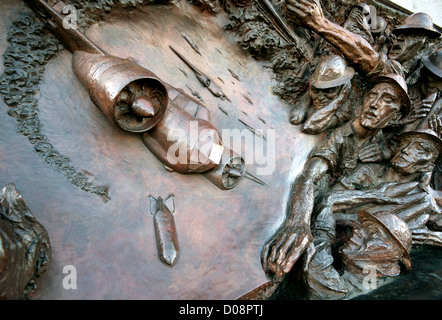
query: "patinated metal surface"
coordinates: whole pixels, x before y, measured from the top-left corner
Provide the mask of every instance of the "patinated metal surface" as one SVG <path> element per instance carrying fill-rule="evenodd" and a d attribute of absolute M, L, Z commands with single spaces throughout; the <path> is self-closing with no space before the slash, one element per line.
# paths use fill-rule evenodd
<path fill-rule="evenodd" d="M 153 72 L 163 80 L 190 93 L 196 90 L 210 112 L 212 122 L 218 130 L 229 129 L 247 130 L 240 120 L 256 129 L 278 128 L 275 170 L 273 174 L 260 177 L 267 187 L 245 179 L 232 191 L 222 191 L 200 175 L 186 175 L 168 172 L 143 143 L 140 136 L 124 132 L 110 123 L 90 100 L 88 94 L 72 71 L 72 54 L 62 48 L 46 66 L 38 97 L 39 116 L 42 126 L 41 131 L 59 153 L 69 158 L 73 167 L 86 174 L 87 179 L 95 185 L 107 187 L 109 200 L 78 188 L 39 157 L 28 140 L 16 132 L 14 118 L 2 116 L 2 157 L 5 168 L 1 173 L 1 181 L 14 181 L 27 198 L 32 210 L 47 228 L 53 243 L 53 262 L 35 298 L 49 299 L 94 298 L 142 298 L 159 299 L 238 298 L 268 281 L 261 266 L 260 253 L 264 241 L 276 228 L 284 215 L 290 183 L 315 141 L 314 137 L 299 138 L 287 120 L 288 113 L 283 103 L 269 91 L 273 83 L 260 62 L 255 61 L 239 48 L 233 38 L 224 32 L 225 15 L 214 17 L 201 12 L 192 5 L 181 3 L 169 6 L 154 6 L 130 12 L 112 13 L 104 21 L 89 28 L 85 34 L 102 49 L 118 57 L 130 58 Z M 148 195 L 158 196 L 174 193 L 177 206 L 174 215 L 180 246 L 180 257 L 172 269 L 158 259 L 152 216 L 148 212 Z M 232 102 L 222 101 L 205 89 L 169 48 L 170 43 L 188 57 L 192 57 L 200 70 L 224 82 L 223 90 Z M 64 290 L 61 284 L 64 276 L 62 270 L 65 265 L 75 265 L 78 273 L 78 290 Z M 9 21 L 15 20 L 20 11 L 27 11 L 23 4 L 3 4 Z M 184 38 L 183 33 L 198 45 L 203 57 L 197 55 Z M 250 165 L 247 170 L 256 176 L 256 166 Z M 3 25 L 2 36 L 6 36 L 9 25 Z M 3 112 L 10 109 L 1 101 Z M 233 78 L 231 71 L 239 78 Z"/>
<path fill-rule="evenodd" d="M 11 183 L 2 188 L 0 192 L 0 250 L 1 254 L 0 261 L 0 299 L 25 299 L 32 295 L 37 286 L 37 282 L 39 277 L 44 274 L 51 260 L 51 248 L 49 236 L 46 230 L 34 217 L 27 207 L 25 201 L 20 193 L 16 189 L 15 185 Z"/>
<path fill-rule="evenodd" d="M 424 13 L 413 13 L 392 29 L 393 41 L 387 50 L 378 52 L 363 35 L 364 31 L 371 32 L 368 23 L 362 23 L 378 18 L 370 12 L 377 9 L 363 4 L 359 17 L 360 25 L 350 24 L 339 25 L 328 16 L 318 0 L 287 0 L 283 5 L 285 12 L 298 25 L 304 25 L 321 36 L 343 55 L 357 70 L 365 87 L 365 94 L 354 107 L 359 110 L 351 120 L 331 131 L 310 155 L 301 174 L 294 183 L 291 202 L 285 221 L 264 247 L 262 254 L 264 270 L 277 281 L 282 281 L 303 256 L 303 269 L 299 272 L 311 299 L 347 299 L 372 290 L 363 275 L 371 269 L 377 281 L 383 282 L 411 269 L 410 251 L 412 241 L 420 245 L 423 239 L 434 245 L 441 237 L 439 222 L 441 218 L 440 197 L 430 182 L 434 177 L 442 150 L 440 110 L 438 100 L 442 82 L 435 62 L 431 64 L 436 73 L 429 71 L 424 62 L 439 57 L 441 33 L 435 29 L 430 16 Z M 339 227 L 352 231 L 346 235 L 338 234 Z M 328 80 L 337 79 L 329 66 Z M 424 81 L 428 72 L 432 75 L 423 86 L 418 81 Z M 328 185 L 318 185 L 322 179 L 328 179 Z M 341 199 L 336 202 L 329 200 L 340 195 Z M 379 226 L 366 225 L 368 219 Z M 391 241 L 397 242 L 396 248 L 390 246 Z M 313 76 L 310 87 L 317 81 Z M 331 67 L 334 61 L 326 61 Z M 390 160 L 388 164 L 382 165 L 385 160 Z"/>
<path fill-rule="evenodd" d="M 179 246 L 176 227 L 173 216 L 174 210 L 174 198 L 172 194 L 166 199 L 159 197 L 156 199 L 150 196 L 150 212 L 153 216 L 154 222 L 155 233 L 158 251 L 161 260 L 167 264 L 173 266 L 178 259 L 179 251 Z"/>
<path fill-rule="evenodd" d="M 26 0 L 36 14 L 22 4 L 2 4 L 11 23 L 0 30 L 5 47 L 0 87 L 3 100 L 0 104 L 9 116 L 0 118 L 4 131 L 0 181 L 16 183 L 52 237 L 54 259 L 35 298 L 128 299 L 246 299 L 269 298 L 277 287 L 287 282 L 287 276 L 294 273 L 311 299 L 348 299 L 368 292 L 366 272 L 382 285 L 412 269 L 411 244 L 442 246 L 441 171 L 442 147 L 441 51 L 440 32 L 427 14 L 406 12 L 386 1 L 351 1 L 287 0 L 170 2 L 166 1 L 84 1 Z M 62 286 L 64 266 L 76 267 L 79 287 L 74 290 Z M 183 163 L 172 161 L 183 149 L 186 153 Z M 68 17 L 78 28 L 65 24 Z"/>

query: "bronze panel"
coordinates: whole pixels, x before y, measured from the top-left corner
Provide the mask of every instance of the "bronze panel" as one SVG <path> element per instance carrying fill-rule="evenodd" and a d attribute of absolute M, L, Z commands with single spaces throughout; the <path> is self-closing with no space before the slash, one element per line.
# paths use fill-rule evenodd
<path fill-rule="evenodd" d="M 38 96 L 42 131 L 60 153 L 70 158 L 74 167 L 80 169 L 96 184 L 108 186 L 110 200 L 106 202 L 99 196 L 76 187 L 42 160 L 26 138 L 16 133 L 14 119 L 5 115 L 9 108 L 0 100 L 2 134 L 0 138 L 0 184 L 14 182 L 35 216 L 46 228 L 51 238 L 53 260 L 33 298 L 40 299 L 235 299 L 268 282 L 259 260 L 263 244 L 276 230 L 283 218 L 289 197 L 289 186 L 302 167 L 309 152 L 320 137 L 303 135 L 287 121 L 289 109 L 269 90 L 274 83 L 265 67 L 239 48 L 233 36 L 222 31 L 227 18 L 223 13 L 213 16 L 203 13 L 187 2 L 166 6 L 154 5 L 123 13 L 110 13 L 106 20 L 91 26 L 85 34 L 106 52 L 119 57 L 132 59 L 155 74 L 165 82 L 183 89 L 189 95 L 196 90 L 210 112 L 212 124 L 220 131 L 227 129 L 248 130 L 238 119 L 257 129 L 275 129 L 276 151 L 275 172 L 269 176 L 259 176 L 268 186 L 264 186 L 245 179 L 234 189 L 227 191 L 220 190 L 201 175 L 168 172 L 157 158 L 146 148 L 139 135 L 122 131 L 110 122 L 90 100 L 87 92 L 72 71 L 72 54 L 63 48 L 47 65 Z M 148 196 L 165 196 L 169 194 L 175 195 L 175 218 L 181 255 L 172 268 L 160 261 L 155 240 L 153 221 L 148 209 Z M 187 69 L 185 76 L 183 64 L 169 48 L 172 43 L 202 71 L 214 79 L 222 79 L 224 92 L 232 102 L 213 96 Z M 1 44 L 3 51 L 8 25 L 25 6 L 21 3 L 2 3 Z M 63 290 L 63 269 L 67 264 L 76 266 L 78 274 L 78 290 Z M 197 45 L 202 55 L 198 55 L 187 42 L 183 33 Z M 247 164 L 248 171 L 256 176 L 257 165 Z M 254 146 L 248 145 L 235 152 L 242 153 Z M 228 116 L 220 110 L 218 106 L 227 111 Z M 240 80 L 231 75 L 233 70 Z"/>

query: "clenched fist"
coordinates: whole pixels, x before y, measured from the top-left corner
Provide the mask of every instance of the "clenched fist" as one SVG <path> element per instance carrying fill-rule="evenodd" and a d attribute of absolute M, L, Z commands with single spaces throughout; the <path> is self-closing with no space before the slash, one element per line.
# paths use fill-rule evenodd
<path fill-rule="evenodd" d="M 325 19 L 319 2 L 318 0 L 285 0 L 284 7 L 286 13 L 293 21 L 295 23 L 299 25 L 305 25 L 312 28 L 323 20 Z"/>

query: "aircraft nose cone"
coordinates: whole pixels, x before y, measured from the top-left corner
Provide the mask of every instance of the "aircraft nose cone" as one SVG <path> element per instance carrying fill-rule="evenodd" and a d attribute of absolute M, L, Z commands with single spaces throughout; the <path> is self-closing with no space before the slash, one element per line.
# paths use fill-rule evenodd
<path fill-rule="evenodd" d="M 242 176 L 241 172 L 239 170 L 232 168 L 230 168 L 228 172 L 231 177 L 233 177 L 237 178 Z"/>
<path fill-rule="evenodd" d="M 135 114 L 139 117 L 144 118 L 153 117 L 155 114 L 155 110 L 151 102 L 147 97 L 142 96 L 135 99 L 132 105 L 132 109 Z"/>

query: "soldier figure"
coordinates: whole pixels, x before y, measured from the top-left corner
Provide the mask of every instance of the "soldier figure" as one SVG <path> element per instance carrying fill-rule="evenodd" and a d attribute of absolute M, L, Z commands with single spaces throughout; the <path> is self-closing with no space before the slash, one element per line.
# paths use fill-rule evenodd
<path fill-rule="evenodd" d="M 360 211 L 358 215 L 358 222 L 351 236 L 338 250 L 339 256 L 342 260 L 342 270 L 337 271 L 332 264 L 334 260 L 331 249 L 327 240 L 317 236 L 313 227 L 314 241 L 308 248 L 304 263 L 304 272 L 303 277 L 308 289 L 310 299 L 334 299 L 353 298 L 358 295 L 368 292 L 390 279 L 399 275 L 401 271 L 401 265 L 406 272 L 411 269 L 410 253 L 412 242 L 411 232 L 405 222 L 393 214 L 386 212 L 379 212 L 375 216 L 365 211 Z"/>
<path fill-rule="evenodd" d="M 348 17 L 343 26 L 346 29 L 354 33 L 359 35 L 372 45 L 374 44 L 374 40 L 372 35 L 370 26 L 368 22 L 367 16 L 371 15 L 370 8 L 367 4 L 361 3 L 353 6 Z"/>
<path fill-rule="evenodd" d="M 293 108 L 291 112 L 290 122 L 295 125 L 303 122 L 307 116 L 307 119 L 300 130 L 308 134 L 317 134 L 334 128 L 353 118 L 353 110 L 349 97 L 352 87 L 351 80 L 354 75 L 354 70 L 346 65 L 345 61 L 341 56 L 333 55 L 323 59 L 316 69 L 310 81 L 308 97 L 303 97 L 300 103 Z M 309 107 L 311 103 L 314 108 Z"/>
<path fill-rule="evenodd" d="M 312 240 L 310 225 L 315 200 L 318 195 L 315 185 L 320 179 L 329 174 L 335 177 L 350 175 L 357 167 L 358 163 L 365 162 L 375 162 L 384 158 L 381 146 L 383 141 L 382 129 L 388 126 L 391 121 L 398 121 L 399 118 L 407 115 L 410 109 L 410 102 L 405 81 L 401 76 L 394 74 L 373 78 L 365 98 L 360 115 L 354 120 L 332 131 L 326 138 L 323 144 L 313 152 L 304 167 L 303 171 L 293 185 L 290 208 L 285 221 L 282 226 L 263 248 L 262 257 L 263 266 L 265 271 L 280 278 L 290 271 L 297 260 Z"/>
<path fill-rule="evenodd" d="M 432 19 L 428 14 L 422 13 L 414 13 L 405 19 L 402 24 L 393 30 L 393 34 L 397 37 L 393 46 L 389 49 L 388 58 L 400 62 L 406 74 L 410 74 L 415 68 L 418 63 L 421 56 L 428 48 L 430 39 L 438 38 L 440 34 L 434 27 Z"/>
<path fill-rule="evenodd" d="M 420 71 L 420 76 L 416 83 L 409 87 L 409 93 L 412 103 L 412 109 L 408 117 L 402 121 L 402 125 L 406 125 L 404 131 L 409 131 L 415 128 L 422 122 L 426 120 L 428 114 L 432 115 L 440 113 L 442 102 L 439 98 L 440 93 L 442 90 L 442 48 L 429 55 L 420 58 L 423 66 Z"/>
<path fill-rule="evenodd" d="M 430 186 L 430 177 L 436 162 L 440 161 L 442 153 L 442 141 L 433 129 L 420 128 L 412 132 L 405 132 L 398 137 L 400 145 L 388 165 L 374 164 L 360 164 L 352 176 L 343 178 L 348 183 L 342 183 L 349 189 L 345 190 L 339 190 L 339 185 L 335 185 L 315 208 L 314 226 L 317 236 L 323 232 L 323 238 L 333 242 L 336 237 L 336 220 L 343 224 L 351 224 L 355 219 L 354 215 L 362 209 L 372 213 L 381 210 L 386 210 L 395 214 L 407 223 L 418 241 L 423 241 L 424 237 L 430 244 L 442 246 L 442 216 L 442 206 L 438 205 L 438 195 Z"/>
<path fill-rule="evenodd" d="M 402 25 L 395 29 L 394 31 L 398 36 L 397 40 L 391 49 L 388 55 L 380 54 L 363 38 L 332 22 L 325 18 L 318 0 L 286 0 L 285 5 L 287 13 L 297 24 L 305 26 L 311 29 L 317 33 L 340 50 L 346 59 L 356 65 L 360 71 L 371 77 L 381 74 L 395 73 L 408 75 L 418 59 L 425 49 L 429 39 L 439 37 L 440 33 L 434 29 L 431 17 L 423 13 L 416 13 L 407 18 Z M 406 66 L 406 70 L 400 65 Z"/>

